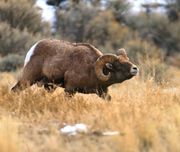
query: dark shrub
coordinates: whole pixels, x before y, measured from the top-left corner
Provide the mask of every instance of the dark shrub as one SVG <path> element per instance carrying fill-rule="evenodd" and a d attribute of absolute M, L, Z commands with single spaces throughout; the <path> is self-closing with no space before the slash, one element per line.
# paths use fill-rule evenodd
<path fill-rule="evenodd" d="M 22 56 L 21 56 L 14 54 L 10 54 L 2 58 L 0 58 L 0 70 L 1 72 L 8 71 L 14 71 L 18 68 L 22 67 L 23 63 L 23 61 L 24 57 Z"/>

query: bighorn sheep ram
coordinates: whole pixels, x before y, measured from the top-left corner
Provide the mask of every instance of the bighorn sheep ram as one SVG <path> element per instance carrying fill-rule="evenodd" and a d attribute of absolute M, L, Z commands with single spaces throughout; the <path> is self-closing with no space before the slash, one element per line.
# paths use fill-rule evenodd
<path fill-rule="evenodd" d="M 88 93 L 97 93 L 101 97 L 105 99 L 109 99 L 111 98 L 107 93 L 109 86 L 115 83 L 120 83 L 137 75 L 138 69 L 135 65 L 130 62 L 124 49 L 119 49 L 118 55 L 112 54 L 104 54 L 93 46 L 87 43 L 72 43 L 64 41 L 58 40 L 45 39 L 40 41 L 33 45 L 27 54 L 25 60 L 22 76 L 17 83 L 12 89 L 14 91 L 21 90 L 36 83 L 44 86 L 45 89 L 50 89 L 54 85 L 63 87 L 68 94 L 72 96 L 75 92 Z"/>

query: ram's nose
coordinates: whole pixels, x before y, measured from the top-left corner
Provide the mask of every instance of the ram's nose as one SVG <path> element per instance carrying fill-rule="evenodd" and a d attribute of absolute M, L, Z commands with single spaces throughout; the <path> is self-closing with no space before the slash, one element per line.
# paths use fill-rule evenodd
<path fill-rule="evenodd" d="M 135 76 L 136 75 L 138 74 L 139 70 L 137 67 L 138 66 L 133 65 L 130 70 L 130 73 Z"/>

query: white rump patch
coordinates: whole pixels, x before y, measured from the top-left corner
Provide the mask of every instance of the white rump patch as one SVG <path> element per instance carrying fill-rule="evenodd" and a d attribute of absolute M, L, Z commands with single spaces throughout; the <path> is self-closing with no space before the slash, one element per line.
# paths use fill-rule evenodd
<path fill-rule="evenodd" d="M 39 42 L 38 42 L 34 44 L 27 53 L 24 61 L 24 68 L 30 60 L 32 55 L 33 55 L 34 51 L 36 47 Z"/>

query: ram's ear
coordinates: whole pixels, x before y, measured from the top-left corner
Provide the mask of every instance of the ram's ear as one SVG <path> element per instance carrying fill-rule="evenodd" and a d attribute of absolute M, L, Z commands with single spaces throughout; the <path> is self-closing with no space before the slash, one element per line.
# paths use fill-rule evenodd
<path fill-rule="evenodd" d="M 127 58 L 127 54 L 125 49 L 123 48 L 119 49 L 118 50 L 116 53 L 118 56 L 121 55 L 126 56 Z"/>

